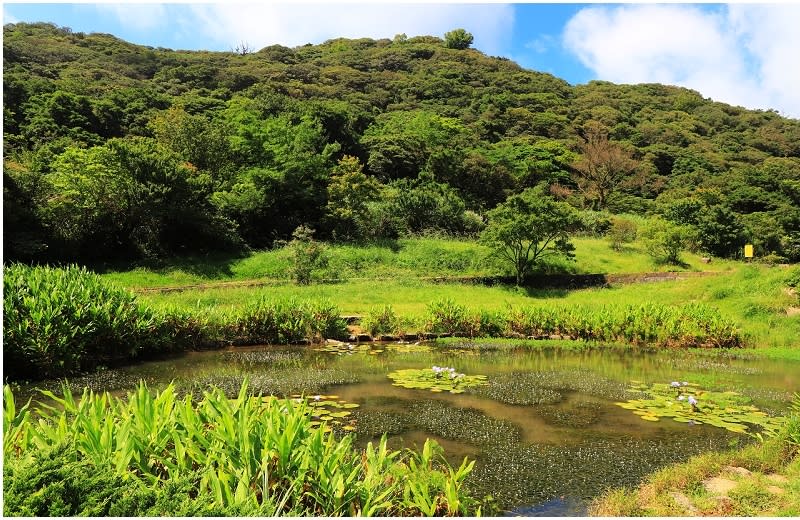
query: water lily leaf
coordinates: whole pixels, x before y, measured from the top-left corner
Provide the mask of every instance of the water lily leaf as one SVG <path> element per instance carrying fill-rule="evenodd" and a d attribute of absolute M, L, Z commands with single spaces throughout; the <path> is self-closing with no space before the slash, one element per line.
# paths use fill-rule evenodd
<path fill-rule="evenodd" d="M 748 433 L 748 425 L 759 425 L 764 432 L 771 432 L 777 429 L 784 419 L 779 417 L 771 417 L 751 404 L 748 398 L 737 392 L 729 391 L 715 391 L 705 390 L 693 383 L 676 387 L 663 383 L 654 383 L 648 387 L 634 382 L 632 389 L 646 393 L 648 398 L 614 403 L 622 408 L 630 410 L 644 420 L 653 421 L 661 417 L 669 417 L 680 423 L 706 424 L 738 433 Z M 690 399 L 694 404 L 690 404 Z"/>

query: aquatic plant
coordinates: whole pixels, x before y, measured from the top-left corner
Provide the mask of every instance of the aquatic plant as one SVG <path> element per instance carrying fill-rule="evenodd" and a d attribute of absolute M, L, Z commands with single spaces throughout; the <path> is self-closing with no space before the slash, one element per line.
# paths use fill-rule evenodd
<path fill-rule="evenodd" d="M 156 352 L 177 351 L 193 345 L 193 337 L 198 325 L 186 316 L 172 317 L 167 313 L 153 311 L 141 305 L 130 291 L 113 286 L 81 267 L 71 266 L 66 268 L 34 267 L 12 265 L 3 267 L 3 356 L 5 377 L 12 380 L 63 376 Z"/>
<path fill-rule="evenodd" d="M 232 337 L 245 339 L 249 342 L 286 344 L 307 341 L 317 342 L 328 337 L 334 339 L 346 337 L 346 325 L 338 308 L 330 302 L 322 300 L 299 301 L 294 299 L 282 300 L 275 300 L 268 297 L 263 297 L 257 301 L 247 306 L 233 317 L 233 322 L 230 326 Z"/>
<path fill-rule="evenodd" d="M 468 375 L 457 372 L 454 368 L 434 366 L 430 369 L 402 369 L 389 373 L 388 377 L 394 381 L 393 385 L 411 389 L 428 389 L 434 392 L 440 392 L 447 391 L 451 393 L 463 393 L 465 389 L 486 384 L 487 377 L 483 375 Z"/>
<path fill-rule="evenodd" d="M 403 320 L 397 315 L 391 305 L 384 305 L 380 307 L 374 307 L 361 319 L 361 327 L 373 337 L 377 337 L 384 334 L 396 334 L 404 330 Z"/>
<path fill-rule="evenodd" d="M 656 383 L 649 385 L 639 382 L 633 382 L 631 390 L 645 393 L 645 398 L 614 403 L 623 408 L 631 410 L 644 420 L 656 422 L 661 418 L 671 418 L 678 422 L 696 424 L 705 424 L 737 433 L 750 433 L 750 426 L 756 426 L 768 434 L 773 434 L 785 420 L 780 417 L 772 417 L 751 404 L 751 400 L 737 392 L 731 391 L 714 391 L 704 390 L 697 385 L 686 382 Z"/>
<path fill-rule="evenodd" d="M 359 404 L 353 403 L 338 399 L 338 395 L 310 395 L 306 397 L 298 394 L 294 394 L 290 396 L 293 402 L 299 403 L 305 402 L 309 408 L 308 413 L 311 418 L 310 425 L 316 427 L 320 426 L 329 431 L 333 427 L 338 427 L 344 431 L 353 431 L 356 429 L 354 420 L 344 420 L 352 414 L 352 410 L 359 407 Z M 270 397 L 274 399 L 277 397 Z"/>
<path fill-rule="evenodd" d="M 480 513 L 480 503 L 465 492 L 463 484 L 475 464 L 466 460 L 456 469 L 448 465 L 442 450 L 434 441 L 426 441 L 420 451 L 389 451 L 385 436 L 378 444 L 368 443 L 363 451 L 354 449 L 351 434 L 338 439 L 330 432 L 312 426 L 308 403 L 250 396 L 245 383 L 235 399 L 228 399 L 219 389 L 213 389 L 195 401 L 191 395 L 178 398 L 172 385 L 154 394 L 143 384 L 124 399 L 86 391 L 78 401 L 65 386 L 62 397 L 45 393 L 56 405 L 43 405 L 34 421 L 27 406 L 17 410 L 10 387 L 4 387 L 4 461 L 28 460 L 57 447 L 65 453 L 72 452 L 97 468 L 111 469 L 115 475 L 155 488 L 194 475 L 184 493 L 213 506 L 278 515 L 287 513 L 304 516 L 375 515 L 467 515 Z M 3 486 L 15 487 L 13 476 Z"/>

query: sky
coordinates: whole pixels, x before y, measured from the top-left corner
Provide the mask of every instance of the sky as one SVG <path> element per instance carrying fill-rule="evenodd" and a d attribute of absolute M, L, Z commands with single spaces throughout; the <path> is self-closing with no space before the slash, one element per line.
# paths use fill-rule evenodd
<path fill-rule="evenodd" d="M 800 118 L 800 3 L 710 4 L 664 3 L 593 4 L 505 3 L 399 3 L 377 0 L 367 3 L 346 3 L 322 0 L 315 3 L 287 2 L 250 2 L 239 3 L 54 3 L 48 4 L 3 2 L 4 23 L 47 21 L 76 31 L 109 33 L 132 43 L 177 49 L 229 51 L 243 42 L 255 50 L 275 43 L 291 47 L 338 37 L 393 38 L 396 34 L 441 36 L 451 29 L 461 27 L 474 34 L 473 47 L 489 55 L 508 57 L 526 68 L 551 73 L 575 85 L 596 79 L 620 83 L 661 83 L 688 87 L 711 99 L 754 109 L 772 109 L 787 117 Z"/>

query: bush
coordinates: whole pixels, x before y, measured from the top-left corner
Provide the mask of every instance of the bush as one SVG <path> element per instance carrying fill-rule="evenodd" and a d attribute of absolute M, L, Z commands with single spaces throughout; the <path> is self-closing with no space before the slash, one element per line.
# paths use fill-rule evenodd
<path fill-rule="evenodd" d="M 6 376 L 12 379 L 58 377 L 160 351 L 181 350 L 193 341 L 192 334 L 181 327 L 182 319 L 177 322 L 164 313 L 158 313 L 140 305 L 130 291 L 114 287 L 83 268 L 72 266 L 65 269 L 14 265 L 4 268 L 3 325 L 4 336 L 3 355 Z"/>
<path fill-rule="evenodd" d="M 287 300 L 273 300 L 264 297 L 248 306 L 232 319 L 230 338 L 233 342 L 264 343 L 296 343 L 306 341 L 319 341 L 325 338 L 339 338 L 346 337 L 346 324 L 340 315 L 339 309 L 334 305 L 326 301 L 309 301 L 299 302 L 293 299 Z"/>
<path fill-rule="evenodd" d="M 680 265 L 683 263 L 680 257 L 680 252 L 689 247 L 693 238 L 693 233 L 690 227 L 672 223 L 661 219 L 657 219 L 647 224 L 641 231 L 640 235 L 644 242 L 647 252 L 656 262 L 676 265 Z"/>
<path fill-rule="evenodd" d="M 615 218 L 612 222 L 611 226 L 608 232 L 608 237 L 612 248 L 616 251 L 622 251 L 624 244 L 635 242 L 637 235 L 637 227 L 636 223 L 630 220 L 621 218 Z"/>
<path fill-rule="evenodd" d="M 314 230 L 305 226 L 300 226 L 294 230 L 292 235 L 293 239 L 289 242 L 288 247 L 292 253 L 293 261 L 292 273 L 295 280 L 299 285 L 310 285 L 312 278 L 313 271 L 323 268 L 327 262 L 324 244 L 318 242 L 313 239 Z"/>
<path fill-rule="evenodd" d="M 396 334 L 401 332 L 402 324 L 401 320 L 396 314 L 390 304 L 379 307 L 373 307 L 370 311 L 362 320 L 361 324 L 363 329 L 367 331 L 373 338 L 383 334 Z"/>

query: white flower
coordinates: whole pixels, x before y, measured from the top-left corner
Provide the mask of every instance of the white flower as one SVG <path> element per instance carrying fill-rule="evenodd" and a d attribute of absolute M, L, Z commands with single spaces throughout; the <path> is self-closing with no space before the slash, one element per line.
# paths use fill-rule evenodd
<path fill-rule="evenodd" d="M 693 406 L 694 406 L 697 404 L 697 400 L 693 397 L 695 396 L 689 396 L 688 399 L 688 403 Z"/>
<path fill-rule="evenodd" d="M 679 395 L 681 396 L 678 396 L 677 400 L 681 401 L 685 400 L 685 396 L 683 395 Z"/>
<path fill-rule="evenodd" d="M 682 386 L 687 386 L 690 384 L 687 382 L 682 382 L 682 384 L 681 382 Z"/>
<path fill-rule="evenodd" d="M 679 387 L 682 385 L 679 382 L 675 381 L 673 382 L 671 382 L 670 386 L 673 387 Z"/>

